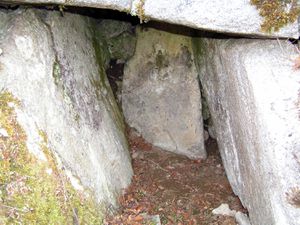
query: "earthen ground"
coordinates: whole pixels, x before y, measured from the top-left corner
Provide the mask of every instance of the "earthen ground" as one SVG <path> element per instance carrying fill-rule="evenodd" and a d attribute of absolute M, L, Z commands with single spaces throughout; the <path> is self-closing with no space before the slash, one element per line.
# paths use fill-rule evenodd
<path fill-rule="evenodd" d="M 246 212 L 239 200 L 234 194 L 227 179 L 218 150 L 216 141 L 209 139 L 206 144 L 208 155 L 207 160 L 192 160 L 182 156 L 167 152 L 153 146 L 137 135 L 132 130 L 128 130 L 128 134 L 134 172 L 134 176 L 131 186 L 126 190 L 124 190 L 124 195 L 120 199 L 120 210 L 115 216 L 107 216 L 104 224 L 111 225 L 128 224 L 132 225 L 147 224 L 156 224 L 146 219 L 147 215 L 159 215 L 161 224 L 174 225 L 235 225 L 236 223 L 234 218 L 227 216 L 218 216 L 212 214 L 212 210 L 223 203 L 227 203 L 231 209 Z"/>

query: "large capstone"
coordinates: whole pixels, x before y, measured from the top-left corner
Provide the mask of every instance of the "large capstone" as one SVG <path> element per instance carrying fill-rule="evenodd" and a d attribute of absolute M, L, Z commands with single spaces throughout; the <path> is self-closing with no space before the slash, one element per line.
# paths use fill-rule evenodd
<path fill-rule="evenodd" d="M 186 36 L 173 34 L 148 28 L 144 30 L 140 28 L 137 31 L 137 44 L 135 54 L 132 59 L 128 62 L 125 68 L 123 81 L 122 106 L 125 118 L 128 124 L 135 129 L 149 142 L 166 150 L 185 155 L 191 158 L 205 158 L 206 154 L 203 142 L 203 127 L 201 109 L 201 96 L 199 86 L 197 73 L 192 53 L 191 44 L 191 38 Z"/>
<path fill-rule="evenodd" d="M 265 40 L 230 39 L 226 40 L 194 38 L 194 44 L 195 56 L 201 80 L 211 113 L 221 154 L 228 178 L 234 191 L 240 198 L 244 206 L 248 209 L 250 218 L 253 225 L 272 224 L 281 224 L 300 225 L 299 201 L 300 197 L 300 128 L 300 71 L 295 66 L 291 58 L 299 55 L 293 45 L 285 41 Z"/>
<path fill-rule="evenodd" d="M 252 36 L 281 37 L 293 38 L 298 39 L 299 35 L 298 24 L 296 21 L 285 26 L 277 32 L 268 33 L 262 31 L 261 26 L 264 22 L 264 19 L 254 5 L 251 5 L 250 0 L 193 0 L 105 0 L 5 0 L 6 3 L 13 3 L 54 4 L 58 4 L 62 6 L 85 6 L 99 8 L 113 9 L 126 12 L 140 17 L 141 21 L 155 20 L 192 27 L 193 28 L 209 30 L 218 32 Z M 283 15 L 280 15 L 280 10 L 275 10 L 277 0 L 272 4 L 266 5 L 269 14 L 274 13 L 274 21 L 278 17 L 278 23 L 282 23 L 282 21 L 290 19 L 287 16 L 289 11 L 292 7 L 290 3 L 285 6 Z M 265 3 L 265 1 L 257 1 L 260 2 Z M 286 1 L 293 2 L 295 1 Z"/>
<path fill-rule="evenodd" d="M 259 12 L 254 5 L 251 5 L 250 1 L 240 0 L 230 0 L 230 2 L 226 0 L 200 0 L 202 1 L 194 0 L 172 0 L 172 3 L 168 0 L 145 0 L 143 6 L 143 17 L 147 19 L 149 17 L 161 21 L 169 22 L 169 23 L 183 25 L 195 28 L 199 28 L 217 32 L 236 34 L 243 35 L 272 37 L 273 36 L 298 38 L 299 34 L 297 21 L 284 27 L 277 32 L 269 33 L 262 32 L 261 25 L 263 22 L 264 18 L 259 15 Z M 133 9 L 137 14 L 141 13 L 140 6 L 141 5 L 136 3 L 143 0 L 134 0 Z"/>
<path fill-rule="evenodd" d="M 34 4 L 57 4 L 63 6 L 69 6 L 90 7 L 100 8 L 113 9 L 117 10 L 122 11 L 130 12 L 132 1 L 133 0 L 5 0 L 2 2 L 9 3 L 14 3 L 29 4 L 27 3 Z"/>
<path fill-rule="evenodd" d="M 64 169 L 70 171 L 72 175 L 78 177 L 83 186 L 91 190 L 98 202 L 110 204 L 116 206 L 116 199 L 121 190 L 127 187 L 131 181 L 132 171 L 127 143 L 124 133 L 124 124 L 106 77 L 104 66 L 105 56 L 105 48 L 95 35 L 94 21 L 86 17 L 64 13 L 63 17 L 57 12 L 27 9 L 8 12 L 0 11 L 0 48 L 2 53 L 0 57 L 0 90 L 7 90 L 22 102 L 22 109 L 17 112 L 19 122 L 26 132 L 28 149 L 36 155 L 41 155 L 39 131 L 43 131 L 47 136 L 51 148 L 58 157 Z"/>

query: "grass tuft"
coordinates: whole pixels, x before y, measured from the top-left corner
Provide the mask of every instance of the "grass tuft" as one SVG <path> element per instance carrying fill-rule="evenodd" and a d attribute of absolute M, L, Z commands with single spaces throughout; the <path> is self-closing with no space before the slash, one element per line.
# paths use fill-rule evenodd
<path fill-rule="evenodd" d="M 20 102 L 8 91 L 2 91 L 0 94 L 0 128 L 6 131 L 7 135 L 0 137 L 0 224 L 102 224 L 102 218 L 101 209 L 91 198 L 86 192 L 81 192 L 74 189 L 66 175 L 58 167 L 52 152 L 49 148 L 47 135 L 44 131 L 39 131 L 41 139 L 40 147 L 47 159 L 46 161 L 39 160 L 28 151 L 26 144 L 27 138 L 25 132 L 18 123 L 15 108 L 20 106 Z"/>

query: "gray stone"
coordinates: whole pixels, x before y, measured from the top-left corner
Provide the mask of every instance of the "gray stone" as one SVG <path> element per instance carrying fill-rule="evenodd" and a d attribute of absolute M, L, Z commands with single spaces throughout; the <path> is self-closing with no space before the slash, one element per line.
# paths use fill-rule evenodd
<path fill-rule="evenodd" d="M 161 225 L 161 223 L 160 216 L 158 215 L 150 215 L 143 213 L 145 214 L 141 214 L 141 215 L 146 223 L 148 224 L 155 225 Z"/>
<path fill-rule="evenodd" d="M 195 57 L 201 80 L 207 99 L 213 120 L 219 147 L 225 169 L 233 190 L 240 198 L 244 206 L 248 209 L 250 219 L 253 225 L 269 224 L 278 225 L 284 224 L 299 225 L 300 221 L 299 201 L 300 185 L 300 156 L 299 152 L 300 146 L 300 115 L 299 111 L 300 105 L 299 95 L 300 91 L 300 71 L 293 68 L 293 61 L 289 58 L 293 55 L 300 55 L 289 42 L 272 40 L 222 39 L 210 39 L 194 38 L 194 45 Z"/>
<path fill-rule="evenodd" d="M 22 108 L 17 113 L 19 122 L 26 132 L 28 149 L 34 154 L 41 155 L 39 131 L 43 130 L 47 135 L 51 149 L 55 152 L 65 169 L 70 171 L 74 176 L 79 178 L 83 186 L 91 190 L 95 195 L 95 199 L 99 202 L 116 206 L 118 194 L 130 184 L 132 172 L 127 142 L 124 133 L 124 124 L 120 113 L 114 99 L 104 71 L 101 47 L 93 33 L 93 21 L 82 16 L 66 13 L 62 18 L 58 12 L 51 12 L 27 9 L 7 13 L 0 10 L 0 48 L 4 51 L 0 58 L 0 90 L 4 89 L 10 92 L 22 102 Z"/>
<path fill-rule="evenodd" d="M 208 130 L 209 136 L 214 139 L 216 139 L 216 133 L 215 129 L 213 125 L 209 125 Z"/>
<path fill-rule="evenodd" d="M 223 202 L 220 206 L 212 210 L 212 214 L 217 215 L 229 216 L 234 217 L 236 213 L 236 212 L 237 211 L 233 210 L 230 209 L 228 204 L 224 203 Z"/>
<path fill-rule="evenodd" d="M 150 19 L 162 21 L 174 24 L 177 24 L 203 30 L 207 30 L 225 33 L 253 36 L 278 37 L 286 37 L 298 39 L 299 35 L 297 20 L 295 23 L 287 25 L 278 32 L 270 34 L 268 33 L 263 33 L 260 28 L 263 20 L 255 6 L 251 5 L 250 1 L 240 0 L 232 0 L 229 2 L 226 0 L 201 0 L 203 1 L 193 0 L 169 0 L 6 0 L 3 2 L 14 3 L 54 4 L 78 6 L 86 6 L 90 7 L 114 9 L 127 12 L 133 15 L 138 15 L 144 19 Z"/>
<path fill-rule="evenodd" d="M 239 225 L 251 225 L 251 224 L 247 215 L 241 212 L 237 212 L 235 215 L 235 219 L 238 224 Z"/>
<path fill-rule="evenodd" d="M 132 7 L 132 13 L 139 14 L 143 13 L 143 17 L 166 22 L 174 24 L 178 24 L 190 27 L 218 32 L 255 36 L 268 36 L 289 37 L 298 39 L 299 36 L 298 25 L 297 21 L 281 29 L 279 32 L 270 34 L 261 32 L 261 25 L 263 20 L 255 6 L 251 5 L 250 1 L 240 0 L 200 0 L 171 0 L 150 0 L 146 1 L 140 0 L 133 0 Z M 144 2 L 142 9 L 142 11 L 140 2 Z"/>
<path fill-rule="evenodd" d="M 208 131 L 204 130 L 203 133 L 204 131 L 204 141 L 207 141 L 209 139 L 209 135 Z"/>
<path fill-rule="evenodd" d="M 6 129 L 2 128 L 0 128 L 0 136 L 4 137 L 5 138 L 9 137 L 9 136 Z"/>
<path fill-rule="evenodd" d="M 4 3 L 18 3 L 25 4 L 29 3 L 38 4 L 56 4 L 64 6 L 74 6 L 87 7 L 102 8 L 113 9 L 121 11 L 130 12 L 132 2 L 130 1 L 132 0 L 5 0 L 1 2 Z"/>
<path fill-rule="evenodd" d="M 129 126 L 133 127 L 149 142 L 163 149 L 188 156 L 192 158 L 205 158 L 206 154 L 203 142 L 203 129 L 201 111 L 201 97 L 196 70 L 193 59 L 191 45 L 191 38 L 186 36 L 178 35 L 152 29 L 142 30 L 138 27 L 137 32 L 137 44 L 135 54 L 125 67 L 123 82 L 122 105 L 125 118 Z"/>
<path fill-rule="evenodd" d="M 220 215 L 234 217 L 238 225 L 251 225 L 251 224 L 247 215 L 241 212 L 233 210 L 230 209 L 228 204 L 226 203 L 222 203 L 220 206 L 212 210 L 212 214 L 216 215 Z"/>
<path fill-rule="evenodd" d="M 101 20 L 97 25 L 97 29 L 99 34 L 103 39 L 107 43 L 110 56 L 111 59 L 115 59 L 123 61 L 127 61 L 131 57 L 134 55 L 135 48 L 136 42 L 136 38 L 134 32 L 134 28 L 129 22 L 125 22 L 114 20 Z"/>

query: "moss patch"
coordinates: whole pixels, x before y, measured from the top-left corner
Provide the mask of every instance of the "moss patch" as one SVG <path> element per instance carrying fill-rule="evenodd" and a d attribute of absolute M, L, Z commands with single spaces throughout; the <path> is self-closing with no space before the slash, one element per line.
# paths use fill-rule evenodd
<path fill-rule="evenodd" d="M 61 70 L 59 62 L 58 64 L 58 59 L 56 59 L 53 64 L 52 75 L 54 79 L 55 84 L 58 85 L 61 79 Z"/>
<path fill-rule="evenodd" d="M 74 189 L 69 180 L 64 174 L 56 165 L 55 158 L 48 147 L 48 142 L 46 132 L 39 131 L 41 139 L 40 146 L 48 161 L 43 161 L 39 160 L 28 151 L 26 144 L 27 137 L 23 129 L 18 123 L 14 108 L 20 104 L 18 100 L 12 96 L 9 92 L 5 91 L 0 93 L 0 128 L 7 131 L 7 136 L 0 136 L 0 224 L 102 224 L 100 209 L 87 194 Z"/>
<path fill-rule="evenodd" d="M 299 6 L 297 4 L 297 0 L 251 0 L 251 4 L 255 5 L 257 9 L 258 9 L 260 14 L 264 19 L 263 23 L 261 24 L 261 28 L 263 32 L 275 32 L 279 30 L 281 28 L 290 23 L 292 23 L 296 21 L 300 12 Z"/>
<path fill-rule="evenodd" d="M 200 71 L 201 64 L 202 66 L 203 61 L 207 55 L 208 53 L 206 52 L 205 41 L 201 38 L 193 38 L 192 40 L 192 44 L 193 52 L 195 59 L 194 58 L 197 71 Z"/>
<path fill-rule="evenodd" d="M 95 55 L 98 66 L 98 72 L 100 79 L 97 83 L 97 85 L 96 86 L 99 91 L 101 90 L 101 87 L 107 88 L 106 81 L 105 83 L 105 78 L 106 74 L 104 66 L 105 64 L 105 56 L 101 47 L 99 44 L 99 42 L 95 36 L 93 39 L 93 46 L 95 51 Z M 96 82 L 95 80 L 94 83 Z"/>
<path fill-rule="evenodd" d="M 168 58 L 165 54 L 164 55 L 160 49 L 156 55 L 155 62 L 157 68 L 160 69 L 167 67 L 168 67 L 169 63 Z"/>
<path fill-rule="evenodd" d="M 117 123 L 118 127 L 122 133 L 125 129 L 125 125 L 123 121 L 123 117 L 114 98 L 113 92 L 111 88 L 106 74 L 105 67 L 106 66 L 108 61 L 109 61 L 109 54 L 107 44 L 105 40 L 101 39 L 101 35 L 97 29 L 96 30 L 95 24 L 91 24 L 91 34 L 93 35 L 92 39 L 93 45 L 93 47 L 95 51 L 96 62 L 98 65 L 98 75 L 95 80 L 92 75 L 90 81 L 95 90 L 98 100 L 106 101 L 105 102 L 112 107 L 109 108 L 113 111 L 111 111 L 114 116 L 115 122 Z M 105 94 L 109 96 L 101 99 L 101 93 L 107 93 Z"/>

